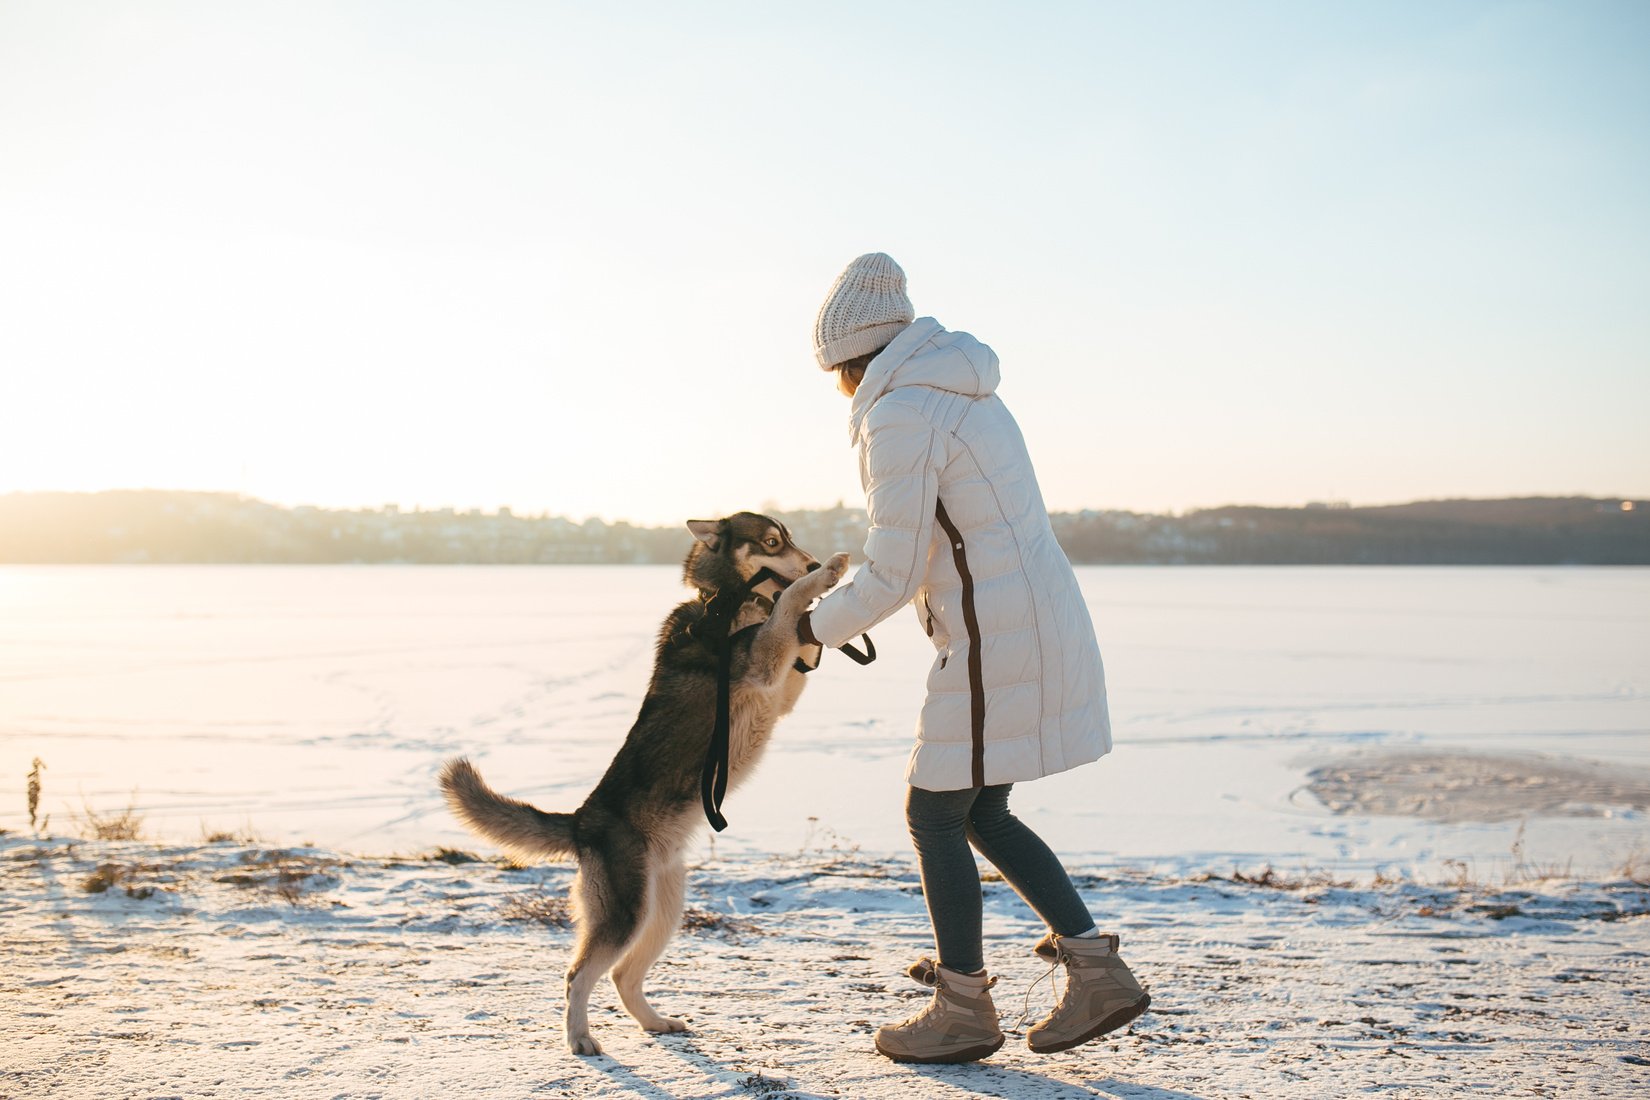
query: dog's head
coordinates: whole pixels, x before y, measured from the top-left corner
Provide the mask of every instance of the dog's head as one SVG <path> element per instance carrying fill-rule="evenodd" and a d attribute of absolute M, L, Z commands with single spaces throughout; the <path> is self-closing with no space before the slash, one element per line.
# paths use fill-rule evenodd
<path fill-rule="evenodd" d="M 725 591 L 745 585 L 763 568 L 769 569 L 789 584 L 821 566 L 816 559 L 793 542 L 787 528 L 776 519 L 751 512 L 740 512 L 719 520 L 690 520 L 687 525 L 696 540 L 684 563 L 684 583 L 703 592 Z"/>

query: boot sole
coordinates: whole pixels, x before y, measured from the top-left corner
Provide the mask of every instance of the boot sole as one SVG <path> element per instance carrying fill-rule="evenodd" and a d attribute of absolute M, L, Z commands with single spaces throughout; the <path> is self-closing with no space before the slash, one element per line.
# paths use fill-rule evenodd
<path fill-rule="evenodd" d="M 1138 1001 L 1105 1017 L 1092 1029 L 1074 1038 L 1057 1042 L 1046 1046 L 1037 1044 L 1028 1040 L 1028 1045 L 1034 1053 L 1044 1054 L 1061 1052 L 1091 1041 L 1126 1025 L 1144 1013 L 1151 1003 L 1150 995 L 1143 995 Z"/>
<path fill-rule="evenodd" d="M 956 1051 L 933 1056 L 923 1056 L 900 1053 L 884 1049 L 879 1042 L 876 1046 L 877 1051 L 895 1062 L 919 1064 L 949 1064 L 971 1062 L 982 1059 L 996 1052 L 1004 1044 L 1005 1036 L 999 1035 L 995 1041 Z"/>

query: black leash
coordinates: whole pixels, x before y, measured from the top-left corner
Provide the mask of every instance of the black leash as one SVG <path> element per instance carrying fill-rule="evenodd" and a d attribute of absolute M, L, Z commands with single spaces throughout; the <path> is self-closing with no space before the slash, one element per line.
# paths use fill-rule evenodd
<path fill-rule="evenodd" d="M 731 629 L 737 613 L 752 591 L 765 582 L 772 581 L 782 591 L 790 583 L 765 566 L 741 588 L 724 600 L 720 593 L 709 602 L 714 605 L 731 606 L 725 630 L 717 642 L 717 692 L 715 716 L 711 738 L 701 776 L 701 801 L 708 821 L 715 832 L 726 830 L 727 821 L 720 811 L 726 794 L 730 771 L 731 667 L 734 644 L 740 635 L 759 629 L 764 624 L 758 623 L 737 632 Z M 861 636 L 867 648 L 864 654 L 847 643 L 838 648 L 862 667 L 877 659 L 875 647 L 867 633 Z M 792 667 L 805 674 L 814 670 L 798 657 Z"/>
<path fill-rule="evenodd" d="M 850 644 L 846 643 L 838 647 L 839 651 L 863 667 L 873 662 L 877 656 L 874 644 L 867 633 L 861 635 L 867 649 L 863 653 Z"/>
<path fill-rule="evenodd" d="M 718 647 L 716 712 L 711 739 L 701 776 L 701 800 L 708 820 L 714 831 L 719 832 L 726 828 L 728 822 L 719 810 L 726 794 L 730 768 L 730 714 L 732 633 L 723 638 Z"/>

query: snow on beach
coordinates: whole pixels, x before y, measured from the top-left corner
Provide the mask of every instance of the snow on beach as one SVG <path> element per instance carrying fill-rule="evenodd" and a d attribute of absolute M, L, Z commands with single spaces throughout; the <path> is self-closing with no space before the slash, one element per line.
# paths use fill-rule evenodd
<path fill-rule="evenodd" d="M 882 659 L 867 670 L 829 659 L 750 784 L 729 798 L 730 831 L 699 846 L 688 928 L 654 974 L 659 1004 L 695 1024 L 686 1036 L 646 1037 L 599 991 L 593 1017 L 608 1056 L 579 1061 L 561 1044 L 560 986 L 570 932 L 557 924 L 569 869 L 424 859 L 437 846 L 478 850 L 442 809 L 433 778 L 443 757 L 467 752 L 499 788 L 554 809 L 574 806 L 597 778 L 640 703 L 657 621 L 681 593 L 672 570 L 647 568 L 0 568 L 0 776 L 0 928 L 8 947 L 0 1001 L 0 1097 L 561 1095 L 718 1096 L 1336 1096 L 1367 1090 L 1399 1095 L 1650 1096 L 1649 1001 L 1650 570 L 1080 569 L 1106 656 L 1118 750 L 1102 763 L 1017 788 L 1014 803 L 1081 875 L 1083 892 L 1153 991 L 1153 1009 L 1126 1035 L 1047 1059 L 1025 1051 L 1021 1026 L 986 1068 L 897 1067 L 870 1051 L 869 1031 L 912 1010 L 921 992 L 902 972 L 930 944 L 901 816 L 901 775 L 928 645 L 904 614 L 875 632 Z M 1009 890 L 987 882 L 988 958 L 1008 1027 L 1043 968 L 1028 950 L 1040 929 Z M 67 840 L 130 801 L 147 841 Z M 45 839 L 31 837 L 21 776 L 43 758 Z M 1033 1019 L 1053 1003 L 1048 978 L 1029 995 Z"/>
<path fill-rule="evenodd" d="M 384 1097 L 468 1096 L 827 1097 L 1330 1097 L 1369 1091 L 1402 1096 L 1650 1096 L 1650 1049 L 1642 1028 L 1650 992 L 1650 887 L 1633 883 L 1542 882 L 1506 888 L 1165 877 L 1110 869 L 1080 873 L 1078 882 L 1153 988 L 1154 1007 L 1128 1032 L 1058 1056 L 1036 1057 L 1023 1047 L 1022 1005 L 1038 1017 L 1055 997 L 1029 947 L 1041 929 L 1002 883 L 987 882 L 987 948 L 1011 1041 L 983 1067 L 899 1067 L 870 1050 L 873 1027 L 910 1011 L 924 992 L 900 972 L 927 947 L 920 889 L 908 862 L 831 849 L 714 859 L 691 875 L 687 928 L 653 974 L 654 1003 L 691 1021 L 689 1033 L 655 1038 L 639 1032 L 604 984 L 592 1005 L 604 1056 L 584 1060 L 566 1053 L 559 1025 L 559 985 L 571 935 L 560 922 L 570 868 L 351 857 L 321 849 L 8 841 L 0 845 L 0 900 L 9 942 L 0 1043 L 7 1052 L 0 1095 L 27 1097 L 181 1096 Z"/>

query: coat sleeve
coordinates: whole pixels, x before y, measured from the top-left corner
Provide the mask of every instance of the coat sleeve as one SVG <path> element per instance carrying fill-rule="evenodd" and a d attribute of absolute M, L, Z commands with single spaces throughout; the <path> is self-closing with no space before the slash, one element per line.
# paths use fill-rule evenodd
<path fill-rule="evenodd" d="M 874 409 L 865 442 L 867 508 L 870 527 L 864 550 L 867 560 L 848 583 L 827 594 L 811 613 L 810 628 L 825 646 L 836 647 L 866 631 L 911 601 L 925 578 L 928 552 L 933 535 L 940 469 L 944 459 L 940 437 L 927 420 L 906 409 L 879 417 Z"/>

